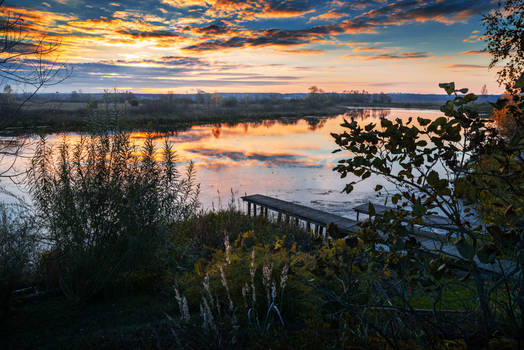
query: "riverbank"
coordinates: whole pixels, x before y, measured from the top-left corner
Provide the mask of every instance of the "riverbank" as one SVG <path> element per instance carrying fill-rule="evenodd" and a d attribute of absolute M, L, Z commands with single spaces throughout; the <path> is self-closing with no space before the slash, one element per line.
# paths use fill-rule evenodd
<path fill-rule="evenodd" d="M 0 122 L 0 131 L 4 134 L 17 134 L 42 131 L 46 133 L 69 131 L 85 131 L 90 129 L 93 116 L 108 115 L 118 115 L 119 127 L 128 130 L 134 130 L 146 128 L 156 130 L 179 130 L 195 125 L 225 123 L 254 122 L 264 120 L 298 119 L 307 116 L 311 118 L 319 118 L 347 113 L 348 108 L 399 108 L 438 109 L 439 105 L 429 104 L 404 103 L 400 104 L 395 103 L 364 105 L 344 105 L 340 104 L 315 107 L 307 106 L 302 103 L 278 103 L 271 105 L 255 103 L 231 107 L 225 106 L 208 106 L 196 104 L 164 106 L 157 108 L 142 105 L 134 106 L 124 103 L 106 105 L 79 103 L 58 104 L 46 103 L 44 104 L 31 104 L 25 107 L 16 115 L 5 114 Z"/>

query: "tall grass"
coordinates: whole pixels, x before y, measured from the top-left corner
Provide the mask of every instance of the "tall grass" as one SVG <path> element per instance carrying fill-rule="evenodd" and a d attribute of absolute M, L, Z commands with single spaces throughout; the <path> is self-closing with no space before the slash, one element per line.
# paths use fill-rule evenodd
<path fill-rule="evenodd" d="M 41 225 L 46 230 L 46 237 L 55 252 L 60 286 L 65 295 L 74 300 L 86 300 L 99 292 L 115 281 L 135 271 L 148 268 L 154 264 L 161 264 L 167 253 L 166 236 L 170 226 L 191 217 L 197 209 L 199 188 L 194 181 L 195 172 L 191 163 L 182 175 L 176 168 L 176 156 L 172 146 L 166 141 L 161 151 L 156 149 L 152 137 L 148 136 L 141 148 L 130 143 L 129 134 L 105 132 L 97 135 L 83 136 L 75 143 L 65 137 L 57 148 L 51 147 L 43 136 L 36 149 L 29 177 L 30 188 Z"/>
<path fill-rule="evenodd" d="M 27 214 L 27 208 L 19 204 L 6 204 L 0 203 L 0 322 L 5 317 L 9 310 L 12 295 L 14 290 L 21 287 L 24 280 L 30 271 L 34 260 L 35 248 L 35 228 L 33 220 Z"/>

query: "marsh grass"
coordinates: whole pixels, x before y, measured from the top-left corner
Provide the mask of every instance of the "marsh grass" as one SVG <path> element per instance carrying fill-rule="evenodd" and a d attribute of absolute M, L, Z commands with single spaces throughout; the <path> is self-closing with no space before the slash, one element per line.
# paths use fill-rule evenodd
<path fill-rule="evenodd" d="M 155 147 L 152 137 L 148 136 L 142 148 L 132 145 L 128 133 L 104 133 L 81 137 L 75 144 L 65 137 L 58 148 L 51 147 L 43 136 L 37 147 L 29 176 L 30 190 L 34 200 L 39 222 L 44 230 L 46 239 L 54 251 L 60 287 L 63 293 L 72 300 L 84 301 L 129 275 L 165 263 L 169 248 L 167 238 L 169 227 L 190 218 L 197 211 L 199 187 L 194 181 L 195 172 L 191 163 L 182 175 L 176 167 L 176 156 L 171 144 L 166 141 L 160 153 Z"/>
<path fill-rule="evenodd" d="M 26 281 L 31 274 L 35 258 L 36 246 L 36 230 L 33 219 L 27 213 L 27 207 L 21 204 L 6 204 L 2 203 L 0 206 L 0 322 L 4 320 L 10 310 L 14 290 L 24 286 Z"/>

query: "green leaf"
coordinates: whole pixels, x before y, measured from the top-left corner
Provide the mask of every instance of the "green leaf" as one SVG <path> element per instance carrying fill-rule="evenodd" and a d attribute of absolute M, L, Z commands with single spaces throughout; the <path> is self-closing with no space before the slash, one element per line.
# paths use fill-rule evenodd
<path fill-rule="evenodd" d="M 496 257 L 496 253 L 495 248 L 489 245 L 487 245 L 483 247 L 477 252 L 477 258 L 478 256 L 480 262 L 486 264 L 493 263 Z"/>
<path fill-rule="evenodd" d="M 455 83 L 453 82 L 449 83 L 440 83 L 439 86 L 440 88 L 444 89 L 447 93 L 449 95 L 453 94 L 455 91 Z"/>
<path fill-rule="evenodd" d="M 426 210 L 426 208 L 422 205 L 418 203 L 415 203 L 413 207 L 413 214 L 416 216 L 423 216 L 425 214 Z"/>
<path fill-rule="evenodd" d="M 417 117 L 417 120 L 420 126 L 424 126 L 428 125 L 431 121 L 430 119 L 426 119 L 419 117 Z"/>
<path fill-rule="evenodd" d="M 381 185 L 376 185 L 375 190 L 375 191 L 379 191 L 384 187 Z"/>
<path fill-rule="evenodd" d="M 432 186 L 434 186 L 438 183 L 439 179 L 439 176 L 437 172 L 433 170 L 428 174 L 427 178 L 427 182 Z"/>
<path fill-rule="evenodd" d="M 460 238 L 459 238 L 455 245 L 457 248 L 459 252 L 462 257 L 468 260 L 472 259 L 474 257 L 475 253 L 473 245 L 469 243 L 462 237 Z"/>
<path fill-rule="evenodd" d="M 517 88 L 524 89 L 524 73 L 522 73 L 518 80 L 515 83 L 514 87 Z"/>
<path fill-rule="evenodd" d="M 475 94 L 471 93 L 469 94 L 468 94 L 464 97 L 464 101 L 467 102 L 465 103 L 477 100 L 477 96 Z"/>
<path fill-rule="evenodd" d="M 401 195 L 397 193 L 398 194 L 395 194 L 392 198 L 392 202 L 393 204 L 397 204 L 400 199 L 401 199 Z"/>

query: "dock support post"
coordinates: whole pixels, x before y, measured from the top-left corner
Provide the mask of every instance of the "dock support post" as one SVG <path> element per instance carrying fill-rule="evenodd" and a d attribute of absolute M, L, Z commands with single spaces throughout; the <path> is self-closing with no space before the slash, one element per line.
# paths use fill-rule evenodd
<path fill-rule="evenodd" d="M 308 220 L 308 222 L 306 222 L 306 230 L 308 233 L 311 232 L 311 224 Z"/>
<path fill-rule="evenodd" d="M 278 212 L 277 221 L 279 223 L 281 223 L 282 219 L 282 214 L 280 211 Z"/>
<path fill-rule="evenodd" d="M 248 216 L 251 216 L 251 202 L 248 202 Z"/>
<path fill-rule="evenodd" d="M 359 216 L 360 212 L 358 210 L 357 213 L 357 219 L 356 217 L 357 221 L 359 221 Z"/>
<path fill-rule="evenodd" d="M 299 224 L 299 219 L 297 218 L 295 218 L 295 225 L 298 226 Z"/>
<path fill-rule="evenodd" d="M 257 215 L 257 208 L 256 204 L 253 205 L 254 209 L 253 212 L 253 216 L 256 217 Z"/>
<path fill-rule="evenodd" d="M 265 207 L 265 214 L 266 220 L 268 217 L 268 209 L 269 208 Z"/>

